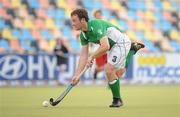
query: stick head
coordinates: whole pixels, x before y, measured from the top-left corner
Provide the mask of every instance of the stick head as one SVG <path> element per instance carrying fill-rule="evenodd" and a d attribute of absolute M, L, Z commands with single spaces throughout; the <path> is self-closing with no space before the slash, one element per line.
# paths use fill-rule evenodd
<path fill-rule="evenodd" d="M 52 106 L 56 106 L 61 100 L 57 101 L 53 101 L 55 100 L 52 98 L 50 98 L 49 102 Z"/>
<path fill-rule="evenodd" d="M 49 102 L 53 107 L 54 105 L 53 98 L 50 98 Z"/>

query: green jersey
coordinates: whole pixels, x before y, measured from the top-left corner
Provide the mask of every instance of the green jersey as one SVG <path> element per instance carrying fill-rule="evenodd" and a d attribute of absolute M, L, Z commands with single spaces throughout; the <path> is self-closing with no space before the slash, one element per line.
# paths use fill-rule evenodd
<path fill-rule="evenodd" d="M 121 32 L 125 32 L 124 31 L 119 29 L 119 28 L 112 24 L 106 21 L 99 19 L 94 19 L 96 20 L 92 20 L 88 21 L 88 30 L 87 32 L 81 31 L 80 35 L 80 39 L 81 45 L 86 45 L 90 42 L 98 44 L 100 44 L 100 41 L 102 37 L 106 36 L 108 37 L 109 45 L 110 43 L 110 48 L 117 42 L 109 37 L 111 36 L 108 36 L 110 32 L 111 31 L 108 31 L 109 28 L 113 28 Z"/>

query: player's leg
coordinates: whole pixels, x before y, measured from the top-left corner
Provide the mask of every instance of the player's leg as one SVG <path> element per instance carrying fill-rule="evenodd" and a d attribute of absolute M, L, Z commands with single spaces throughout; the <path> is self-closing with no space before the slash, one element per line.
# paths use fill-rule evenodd
<path fill-rule="evenodd" d="M 132 42 L 134 43 L 131 43 L 131 46 L 130 51 L 129 51 L 127 56 L 125 60 L 126 60 L 125 63 L 125 68 L 122 68 L 116 71 L 116 76 L 117 74 L 118 78 L 121 78 L 122 76 L 126 71 L 130 63 L 130 61 L 133 55 L 137 53 L 136 52 L 142 48 L 146 47 L 145 46 L 144 44 L 136 42 Z"/>
<path fill-rule="evenodd" d="M 122 57 L 125 55 L 125 51 L 118 45 L 114 45 L 109 52 L 108 55 L 107 62 L 108 60 L 106 67 L 105 65 L 105 70 L 106 74 L 109 84 L 109 86 L 112 92 L 113 100 L 112 105 L 111 103 L 110 107 L 119 107 L 123 105 L 121 98 L 120 91 L 120 86 L 119 79 L 116 73 L 117 69 L 119 69 L 120 66 L 121 68 L 121 62 L 124 58 Z M 130 48 L 130 43 L 129 45 L 129 50 Z M 123 51 L 120 51 L 121 50 Z"/>
<path fill-rule="evenodd" d="M 97 78 L 97 74 L 102 71 L 104 67 L 103 66 L 99 66 L 97 65 L 95 69 L 94 76 L 94 80 L 98 79 Z"/>
<path fill-rule="evenodd" d="M 59 67 L 60 71 L 59 69 L 58 79 L 59 85 L 67 85 L 68 84 L 68 80 L 67 82 L 65 75 L 66 73 L 67 65 L 65 64 L 61 64 Z"/>
<path fill-rule="evenodd" d="M 94 74 L 94 79 L 97 79 L 97 74 L 103 70 L 104 68 L 104 66 L 107 62 L 107 54 L 105 54 L 100 57 L 96 58 L 96 66 Z"/>
<path fill-rule="evenodd" d="M 126 71 L 130 63 L 130 61 L 133 55 L 134 55 L 134 51 L 132 50 L 130 50 L 125 60 L 125 68 L 120 68 L 120 69 L 116 71 L 116 76 L 117 74 L 118 78 L 121 78 L 122 76 Z M 131 43 L 131 45 L 132 45 L 132 44 Z M 122 62 L 123 62 L 123 61 L 122 60 Z"/>
<path fill-rule="evenodd" d="M 126 68 L 120 68 L 120 69 L 116 71 L 116 74 L 118 78 L 121 78 L 124 73 L 126 72 Z"/>
<path fill-rule="evenodd" d="M 112 105 L 111 103 L 110 107 L 119 107 L 123 105 L 121 98 L 120 91 L 120 87 L 119 80 L 116 74 L 116 68 L 112 65 L 109 63 L 108 62 L 105 66 L 105 71 L 108 81 L 110 89 L 111 89 L 113 100 Z"/>

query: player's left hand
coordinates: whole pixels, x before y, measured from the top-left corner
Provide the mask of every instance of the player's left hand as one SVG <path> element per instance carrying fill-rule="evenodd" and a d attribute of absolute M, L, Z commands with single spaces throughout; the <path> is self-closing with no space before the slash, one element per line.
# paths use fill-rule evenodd
<path fill-rule="evenodd" d="M 86 66 L 89 67 L 91 67 L 93 63 L 94 59 L 92 56 L 90 56 L 87 61 L 87 62 Z"/>
<path fill-rule="evenodd" d="M 75 85 L 78 84 L 79 80 L 77 77 L 78 76 L 74 76 L 71 82 L 74 86 Z"/>

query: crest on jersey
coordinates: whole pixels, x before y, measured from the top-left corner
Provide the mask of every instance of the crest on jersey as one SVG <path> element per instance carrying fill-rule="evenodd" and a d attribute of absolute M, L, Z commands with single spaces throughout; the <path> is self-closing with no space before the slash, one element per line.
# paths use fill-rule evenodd
<path fill-rule="evenodd" d="M 98 31 L 98 34 L 102 35 L 103 34 L 101 29 L 98 29 L 97 33 Z"/>

